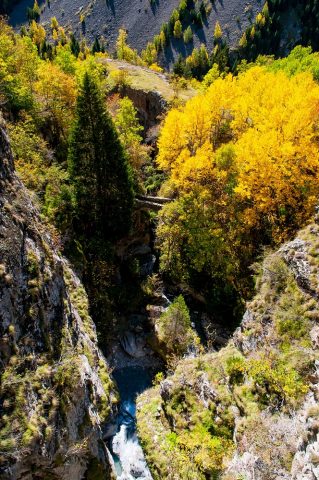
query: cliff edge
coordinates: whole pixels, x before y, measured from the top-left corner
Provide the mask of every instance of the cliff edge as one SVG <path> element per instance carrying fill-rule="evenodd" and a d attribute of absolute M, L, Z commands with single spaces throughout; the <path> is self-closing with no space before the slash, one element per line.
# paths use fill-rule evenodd
<path fill-rule="evenodd" d="M 219 351 L 184 359 L 178 365 L 175 372 L 139 397 L 137 418 L 139 435 L 154 479 L 184 479 L 203 480 L 207 478 L 258 480 L 316 480 L 319 476 L 319 306 L 318 302 L 319 290 L 319 225 L 313 223 L 300 232 L 296 239 L 282 246 L 277 252 L 266 255 L 256 274 L 256 295 L 248 305 L 242 323 L 227 346 Z"/>
<path fill-rule="evenodd" d="M 88 313 L 88 301 L 84 288 L 65 258 L 60 255 L 27 192 L 15 174 L 12 155 L 4 124 L 0 119 L 0 379 L 0 479 L 24 479 L 67 480 L 111 478 L 111 470 L 107 450 L 103 442 L 103 430 L 117 408 L 117 393 L 104 358 L 98 348 L 95 327 Z"/>

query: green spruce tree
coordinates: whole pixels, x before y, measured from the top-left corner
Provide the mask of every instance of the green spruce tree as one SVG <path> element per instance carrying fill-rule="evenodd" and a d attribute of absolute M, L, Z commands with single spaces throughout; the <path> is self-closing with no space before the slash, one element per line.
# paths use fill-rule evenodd
<path fill-rule="evenodd" d="M 92 54 L 99 53 L 97 52 L 101 52 L 101 47 L 98 37 L 95 37 L 95 40 L 92 47 Z"/>
<path fill-rule="evenodd" d="M 74 56 L 78 57 L 78 56 L 80 52 L 80 45 L 74 34 L 72 33 L 70 37 L 70 47 L 71 51 Z"/>
<path fill-rule="evenodd" d="M 130 228 L 133 199 L 133 191 L 130 171 L 127 160 L 112 120 L 105 107 L 100 90 L 95 80 L 90 74 L 86 73 L 78 96 L 75 119 L 70 139 L 70 145 L 68 162 L 70 178 L 75 190 L 75 209 L 74 226 L 76 233 L 87 240 L 106 241 L 115 241 L 127 234 Z"/>

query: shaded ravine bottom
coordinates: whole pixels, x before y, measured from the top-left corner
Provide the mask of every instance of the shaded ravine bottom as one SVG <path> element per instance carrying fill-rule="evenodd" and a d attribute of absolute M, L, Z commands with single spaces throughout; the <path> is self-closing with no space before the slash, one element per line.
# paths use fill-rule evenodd
<path fill-rule="evenodd" d="M 118 425 L 117 432 L 109 441 L 109 449 L 112 455 L 117 480 L 151 480 L 152 478 L 149 470 L 136 434 L 136 396 L 141 393 L 152 385 L 152 379 L 156 371 L 151 368 L 147 368 L 139 366 L 129 366 L 113 371 L 113 376 L 118 386 L 121 398 L 120 410 L 117 421 Z"/>

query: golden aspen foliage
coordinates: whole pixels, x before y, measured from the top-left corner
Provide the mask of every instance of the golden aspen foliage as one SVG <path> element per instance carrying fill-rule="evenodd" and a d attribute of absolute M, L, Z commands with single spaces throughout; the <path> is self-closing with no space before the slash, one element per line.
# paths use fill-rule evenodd
<path fill-rule="evenodd" d="M 31 22 L 30 29 L 30 36 L 35 44 L 39 47 L 45 40 L 46 38 L 46 33 L 44 27 L 43 27 L 34 20 Z"/>
<path fill-rule="evenodd" d="M 174 31 L 173 29 L 174 37 L 177 38 L 181 38 L 183 33 L 182 24 L 180 20 L 176 20 L 175 24 L 174 25 Z"/>
<path fill-rule="evenodd" d="M 142 59 L 139 56 L 136 50 L 131 48 L 127 43 L 127 37 L 128 35 L 126 30 L 120 28 L 118 37 L 116 43 L 116 50 L 117 58 L 120 60 L 124 60 L 137 65 L 142 65 L 143 63 Z"/>
<path fill-rule="evenodd" d="M 267 19 L 269 16 L 269 8 L 267 0 L 263 8 L 262 13 Z"/>
<path fill-rule="evenodd" d="M 282 230 L 280 237 L 285 237 L 285 229 L 290 227 L 285 221 L 289 209 L 289 223 L 294 210 L 297 216 L 295 223 L 300 224 L 312 214 L 318 193 L 319 155 L 317 132 L 319 117 L 319 87 L 313 80 L 310 74 L 302 74 L 289 78 L 282 72 L 272 73 L 261 67 L 255 67 L 236 78 L 230 75 L 223 79 L 217 79 L 203 94 L 191 99 L 182 109 L 170 111 L 163 127 L 159 142 L 159 154 L 157 159 L 159 167 L 170 172 L 170 180 L 178 191 L 187 191 L 201 174 L 206 176 L 217 168 L 214 164 L 214 157 L 223 144 L 232 143 L 236 160 L 237 183 L 233 193 L 246 204 L 251 202 L 252 206 L 247 207 L 245 221 L 251 226 L 258 225 L 262 214 L 267 214 L 271 224 L 278 224 Z"/>
<path fill-rule="evenodd" d="M 56 18 L 57 17 L 52 17 L 51 20 L 51 24 L 50 26 L 52 31 L 54 30 L 58 30 L 59 26 L 59 24 Z"/>
<path fill-rule="evenodd" d="M 243 48 L 246 48 L 248 42 L 247 41 L 247 36 L 245 31 L 244 33 L 239 41 L 239 46 Z"/>
<path fill-rule="evenodd" d="M 52 37 L 55 42 L 58 43 L 59 39 L 59 35 L 58 30 L 54 29 L 52 32 Z"/>
<path fill-rule="evenodd" d="M 28 37 L 13 36 L 12 30 L 0 18 L 0 106 L 7 105 L 17 109 L 22 108 L 32 108 L 33 102 L 32 96 L 34 83 L 37 77 L 37 68 L 40 61 L 37 52 L 37 48 Z"/>
<path fill-rule="evenodd" d="M 222 36 L 223 32 L 222 33 L 222 29 L 219 22 L 217 20 L 214 30 L 214 38 L 215 40 L 219 40 Z"/>
<path fill-rule="evenodd" d="M 262 13 L 258 13 L 258 15 L 256 17 L 256 21 L 257 25 L 261 25 L 261 26 L 265 25 L 265 18 Z"/>
<path fill-rule="evenodd" d="M 158 73 L 163 73 L 164 71 L 165 70 L 156 63 L 151 63 L 153 64 L 149 65 L 149 68 L 154 71 Z"/>
<path fill-rule="evenodd" d="M 57 66 L 49 62 L 42 62 L 38 70 L 38 80 L 35 86 L 35 95 L 39 104 L 41 107 L 41 116 L 49 117 L 52 123 L 58 131 L 66 133 L 69 128 L 69 124 L 72 118 L 76 97 L 76 86 L 74 77 L 66 74 Z"/>
<path fill-rule="evenodd" d="M 63 27 L 59 26 L 58 31 L 58 36 L 59 40 L 63 46 L 67 41 L 67 37 L 65 31 Z"/>
<path fill-rule="evenodd" d="M 274 244 L 285 240 L 312 216 L 319 197 L 319 87 L 310 73 L 302 73 L 289 78 L 283 71 L 272 72 L 263 67 L 256 66 L 236 77 L 217 78 L 205 91 L 187 102 L 185 106 L 170 111 L 163 125 L 159 141 L 158 165 L 169 177 L 165 188 L 177 198 L 173 204 L 164 208 L 161 214 L 158 234 L 162 252 L 162 268 L 167 271 L 175 270 L 175 274 L 181 278 L 189 275 L 190 269 L 198 271 L 210 271 L 210 275 L 218 275 L 231 281 L 237 276 L 240 263 L 248 267 L 262 244 Z M 174 239 L 169 239 L 173 231 Z"/>

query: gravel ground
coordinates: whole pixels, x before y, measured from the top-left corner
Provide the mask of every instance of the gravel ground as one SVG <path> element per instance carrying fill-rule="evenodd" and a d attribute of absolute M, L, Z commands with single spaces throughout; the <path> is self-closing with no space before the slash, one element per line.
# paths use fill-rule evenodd
<path fill-rule="evenodd" d="M 202 44 L 206 45 L 210 52 L 213 46 L 213 34 L 217 20 L 222 28 L 226 40 L 230 47 L 235 47 L 244 32 L 251 22 L 255 20 L 257 14 L 261 11 L 264 4 L 264 0 L 252 0 L 248 1 L 238 0 L 216 0 L 215 4 L 202 29 L 193 28 L 193 41 L 186 46 L 182 40 L 173 39 L 170 47 L 166 49 L 164 63 L 167 66 L 171 66 L 180 52 L 185 56 L 191 54 L 194 47 L 198 47 Z"/>
<path fill-rule="evenodd" d="M 106 38 L 111 48 L 114 47 L 119 28 L 125 27 L 128 31 L 128 40 L 130 44 L 140 51 L 144 48 L 148 41 L 152 39 L 154 35 L 159 32 L 162 24 L 168 20 L 173 9 L 178 6 L 180 0 L 157 0 L 155 8 L 151 8 L 149 0 L 50 0 L 50 8 L 46 7 L 41 17 L 41 23 L 49 22 L 54 15 L 62 26 L 68 27 L 79 35 L 84 34 L 92 42 L 97 34 Z M 22 0 L 18 6 L 14 9 L 11 15 L 11 21 L 14 26 L 20 25 L 25 19 L 24 15 L 27 6 L 33 5 L 33 0 Z M 86 13 L 85 29 L 84 31 L 79 23 L 80 13 Z"/>
<path fill-rule="evenodd" d="M 79 38 L 83 33 L 91 43 L 96 35 L 104 37 L 107 41 L 108 49 L 113 51 L 119 28 L 123 27 L 128 30 L 128 43 L 140 52 L 146 45 L 160 30 L 162 24 L 168 21 L 173 9 L 178 6 L 180 0 L 156 0 L 155 6 L 151 7 L 149 0 L 50 0 L 50 7 L 46 6 L 41 17 L 41 22 L 49 24 L 51 19 L 54 15 L 61 25 L 75 32 Z M 262 8 L 264 0 L 216 0 L 211 12 L 204 27 L 200 29 L 194 29 L 194 41 L 185 47 L 182 41 L 173 39 L 172 44 L 167 50 L 163 60 L 166 66 L 171 66 L 178 53 L 189 54 L 193 47 L 205 43 L 210 50 L 212 46 L 214 28 L 217 20 L 220 22 L 226 38 L 231 46 L 235 46 L 248 24 Z M 15 7 L 11 15 L 11 23 L 18 28 L 25 20 L 26 8 L 33 4 L 33 0 L 23 0 Z M 85 14 L 85 29 L 80 24 L 80 14 Z"/>

